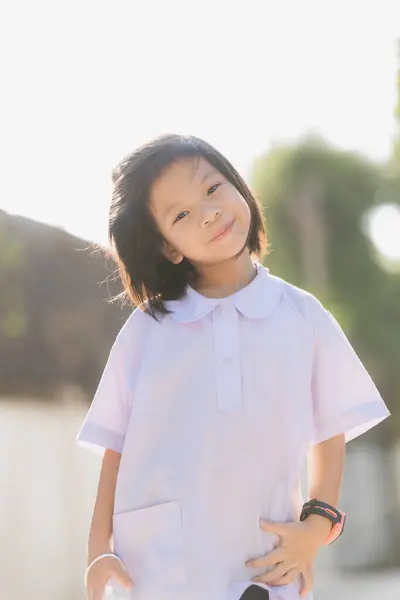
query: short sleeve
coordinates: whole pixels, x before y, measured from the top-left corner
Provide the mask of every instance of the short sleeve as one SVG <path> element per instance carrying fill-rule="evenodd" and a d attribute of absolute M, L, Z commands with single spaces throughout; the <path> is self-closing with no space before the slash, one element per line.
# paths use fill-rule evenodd
<path fill-rule="evenodd" d="M 363 434 L 389 416 L 389 412 L 374 383 L 334 317 L 318 303 L 315 321 L 315 340 L 312 382 L 312 386 L 314 421 L 314 444 L 319 443 L 340 434 L 344 433 L 347 442 Z"/>
<path fill-rule="evenodd" d="M 122 453 L 124 442 L 129 420 L 133 398 L 133 390 L 139 367 L 139 357 L 141 345 L 142 327 L 136 322 L 141 318 L 133 313 L 119 333 L 112 347 L 105 367 L 90 407 L 76 439 L 78 444 L 102 455 L 106 448 Z"/>

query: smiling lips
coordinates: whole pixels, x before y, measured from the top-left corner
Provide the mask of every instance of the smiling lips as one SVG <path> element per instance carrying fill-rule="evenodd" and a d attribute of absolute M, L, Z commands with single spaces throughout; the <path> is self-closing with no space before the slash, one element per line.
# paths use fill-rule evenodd
<path fill-rule="evenodd" d="M 218 241 L 222 239 L 228 235 L 232 230 L 234 222 L 235 221 L 232 221 L 226 225 L 221 229 L 217 232 L 217 234 L 210 240 L 213 241 Z"/>

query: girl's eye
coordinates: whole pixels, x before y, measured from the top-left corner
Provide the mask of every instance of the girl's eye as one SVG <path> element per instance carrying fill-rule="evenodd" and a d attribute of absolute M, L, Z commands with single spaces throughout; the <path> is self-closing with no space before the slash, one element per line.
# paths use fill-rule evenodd
<path fill-rule="evenodd" d="M 174 223 L 179 221 L 183 219 L 188 213 L 188 211 L 182 211 L 182 212 L 178 214 L 174 221 Z"/>
<path fill-rule="evenodd" d="M 207 194 L 208 196 L 213 194 L 218 188 L 218 187 L 222 184 L 218 183 L 213 185 L 207 190 Z"/>

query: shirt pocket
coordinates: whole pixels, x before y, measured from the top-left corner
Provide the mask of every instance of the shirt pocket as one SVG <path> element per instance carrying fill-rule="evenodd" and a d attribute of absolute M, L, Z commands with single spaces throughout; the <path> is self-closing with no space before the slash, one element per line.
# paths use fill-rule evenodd
<path fill-rule="evenodd" d="M 188 583 L 185 562 L 181 511 L 180 504 L 175 501 L 113 515 L 113 525 L 114 550 L 124 563 L 127 570 L 137 588 L 145 587 L 174 586 Z"/>

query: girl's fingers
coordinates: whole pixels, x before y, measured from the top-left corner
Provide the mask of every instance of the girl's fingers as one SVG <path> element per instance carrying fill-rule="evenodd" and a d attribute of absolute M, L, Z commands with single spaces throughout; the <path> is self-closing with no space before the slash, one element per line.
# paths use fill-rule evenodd
<path fill-rule="evenodd" d="M 253 581 L 257 581 L 269 584 L 274 581 L 281 579 L 286 573 L 295 568 L 295 565 L 284 563 L 280 563 L 275 569 L 263 575 L 253 578 Z"/>
<path fill-rule="evenodd" d="M 129 589 L 133 588 L 134 584 L 128 573 L 123 565 L 114 560 L 111 564 L 108 565 L 106 569 L 100 572 L 100 566 L 96 573 L 94 569 L 93 572 L 89 574 L 88 581 L 88 585 L 86 593 L 87 600 L 103 600 L 106 588 L 106 586 L 114 583 L 119 586 Z"/>
<path fill-rule="evenodd" d="M 298 569 L 290 569 L 284 576 L 277 580 L 270 583 L 271 586 L 275 586 L 286 585 L 294 581 L 294 579 L 298 576 L 299 572 Z"/>
<path fill-rule="evenodd" d="M 310 567 L 303 572 L 303 585 L 301 593 L 301 597 L 307 596 L 312 590 L 313 588 L 313 571 Z"/>
<path fill-rule="evenodd" d="M 118 583 L 124 587 L 129 589 L 133 588 L 134 584 L 133 582 L 127 573 L 122 572 L 117 575 L 114 575 L 114 577 L 117 581 Z"/>
<path fill-rule="evenodd" d="M 124 587 L 129 589 L 133 588 L 134 584 L 128 573 L 122 565 L 119 565 L 118 568 L 115 568 L 111 576 L 111 579 L 115 580 L 118 584 Z"/>
<path fill-rule="evenodd" d="M 252 567 L 254 568 L 272 566 L 280 562 L 284 559 L 285 553 L 280 547 L 268 554 L 260 558 L 247 561 L 246 566 Z"/>
<path fill-rule="evenodd" d="M 103 600 L 104 593 L 104 589 L 103 585 L 93 589 L 88 590 L 87 595 L 87 599 L 90 600 Z"/>

